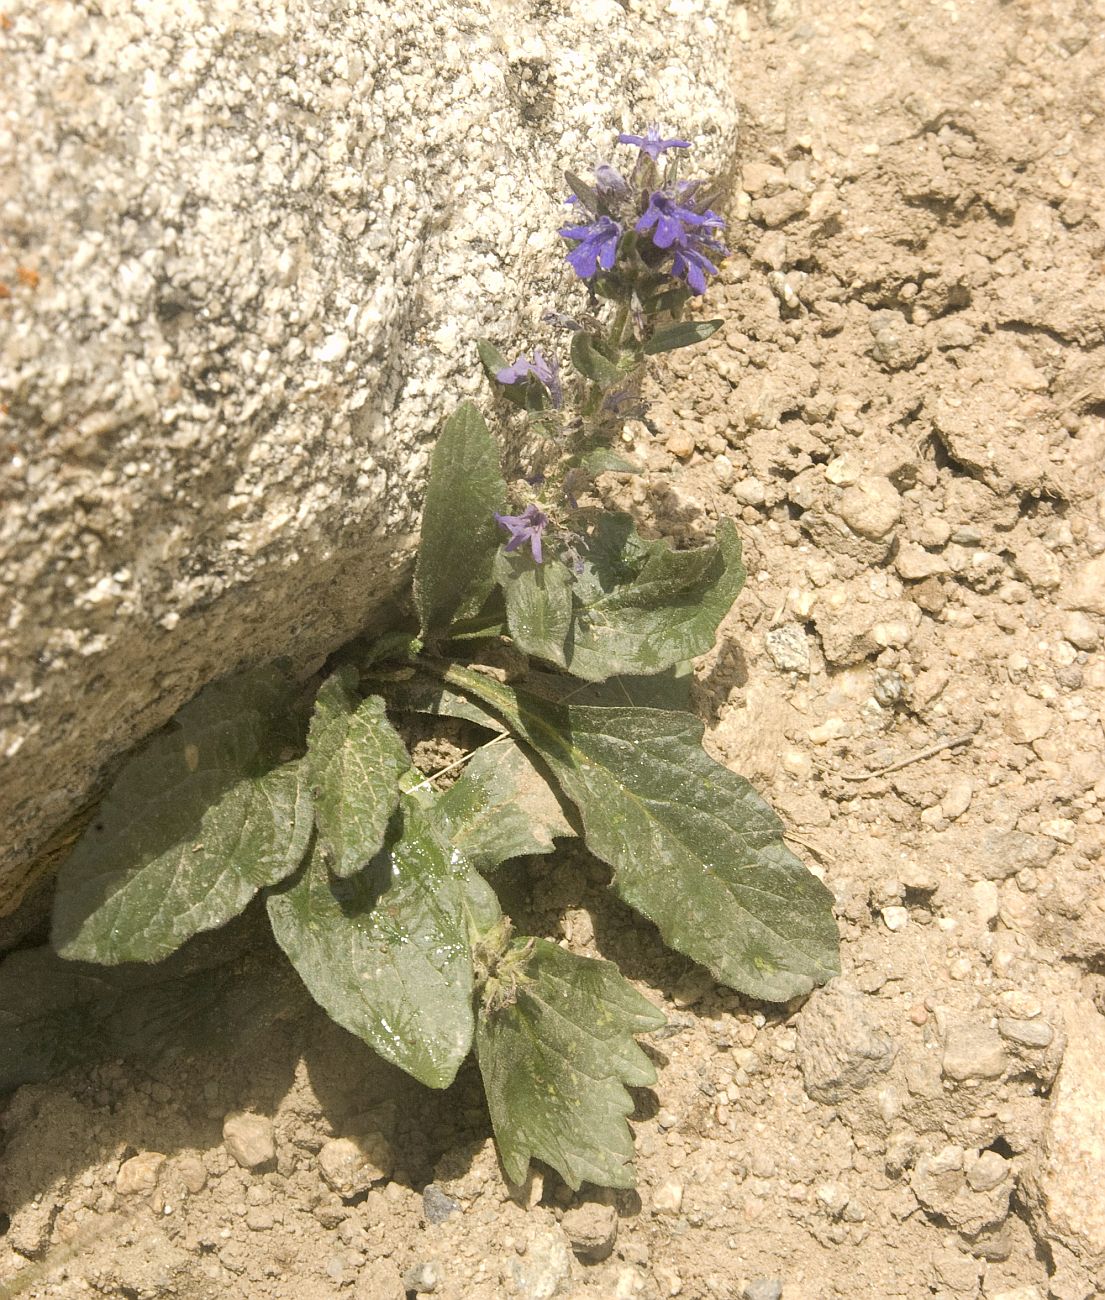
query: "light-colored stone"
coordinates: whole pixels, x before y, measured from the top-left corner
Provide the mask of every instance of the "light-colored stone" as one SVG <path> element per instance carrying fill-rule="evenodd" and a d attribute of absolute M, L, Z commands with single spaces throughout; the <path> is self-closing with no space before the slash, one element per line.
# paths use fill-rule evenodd
<path fill-rule="evenodd" d="M 764 636 L 765 648 L 778 669 L 785 672 L 795 672 L 805 675 L 809 674 L 811 666 L 809 643 L 805 631 L 796 623 L 785 623 L 767 631 Z"/>
<path fill-rule="evenodd" d="M 1042 1145 L 1023 1182 L 1039 1229 L 1048 1239 L 1055 1238 L 1088 1261 L 1105 1259 L 1105 1128 L 1101 1125 L 1105 1100 L 1105 1019 L 1089 1000 L 1079 999 L 1071 1003 L 1065 1018 L 1067 1042 L 1062 1064 L 1052 1090 Z"/>
<path fill-rule="evenodd" d="M 157 1185 L 158 1177 L 166 1158 L 164 1154 L 149 1151 L 142 1152 L 127 1160 L 120 1166 L 115 1182 L 115 1189 L 121 1195 L 148 1195 L 154 1191 Z"/>
<path fill-rule="evenodd" d="M 1015 556 L 1015 569 L 1019 577 L 1023 578 L 1036 592 L 1045 592 L 1052 591 L 1059 587 L 1062 575 L 1061 567 L 1057 558 L 1042 542 L 1036 539 L 1031 539 L 1017 548 Z"/>
<path fill-rule="evenodd" d="M 275 1149 L 272 1120 L 266 1117 L 247 1112 L 233 1112 L 224 1118 L 223 1129 L 224 1143 L 229 1154 L 242 1167 L 252 1169 L 268 1164 L 275 1158 Z"/>
<path fill-rule="evenodd" d="M 1065 615 L 1062 626 L 1063 635 L 1065 639 L 1078 649 L 1088 652 L 1095 650 L 1100 642 L 1100 632 L 1098 624 L 1083 611 L 1075 610 Z"/>
<path fill-rule="evenodd" d="M 572 1253 L 566 1235 L 557 1224 L 546 1228 L 537 1227 L 525 1238 L 524 1253 L 510 1261 L 507 1269 L 510 1289 L 508 1293 L 530 1300 L 549 1300 L 553 1297 L 563 1294 L 573 1275 Z"/>
<path fill-rule="evenodd" d="M 864 475 L 842 492 L 835 508 L 840 517 L 855 533 L 872 540 L 882 539 L 893 530 L 901 518 L 901 497 L 890 479 L 873 475 Z"/>
<path fill-rule="evenodd" d="M 661 1184 L 654 1192 L 652 1198 L 652 1206 L 656 1212 L 666 1214 L 678 1214 L 681 1209 L 684 1191 L 682 1183 L 676 1180 L 672 1179 Z"/>
<path fill-rule="evenodd" d="M 734 5 L 714 0 L 487 5 L 480 0 L 353 0 L 303 11 L 285 0 L 245 0 L 219 9 L 196 1 L 102 8 L 17 2 L 5 45 L 4 109 L 13 123 L 0 182 L 5 229 L 38 268 L 40 285 L 5 299 L 0 344 L 0 394 L 9 428 L 0 537 L 0 587 L 6 600 L 0 753 L 8 762 L 0 789 L 0 914 L 14 906 L 43 842 L 77 810 L 115 757 L 161 725 L 206 682 L 244 664 L 285 656 L 306 669 L 357 632 L 404 575 L 412 551 L 432 434 L 460 398 L 488 399 L 474 345 L 484 335 L 510 353 L 556 341 L 540 317 L 553 306 L 570 310 L 557 213 L 565 167 L 583 172 L 606 155 L 625 167 L 634 155 L 613 136 L 661 120 L 695 143 L 694 169 L 722 168 L 735 147 Z"/>
<path fill-rule="evenodd" d="M 1050 729 L 1052 722 L 1052 712 L 1045 702 L 1030 695 L 1021 689 L 1017 689 L 1011 694 L 1004 721 L 1004 729 L 1011 738 L 1019 743 L 1029 744 L 1044 737 Z"/>
<path fill-rule="evenodd" d="M 367 1191 L 373 1184 L 385 1181 L 390 1175 L 394 1166 L 394 1154 L 390 1142 L 381 1133 L 370 1132 L 350 1137 L 340 1137 L 329 1140 L 321 1148 L 318 1155 L 319 1170 L 324 1180 L 331 1189 L 345 1199 L 350 1199 Z"/>
<path fill-rule="evenodd" d="M 1005 1071 L 1007 1059 L 997 1030 L 978 1020 L 965 1018 L 951 1021 L 946 1029 L 942 1062 L 943 1073 L 947 1078 L 957 1081 L 991 1079 L 1000 1078 Z"/>
<path fill-rule="evenodd" d="M 902 578 L 908 581 L 917 581 L 936 576 L 941 576 L 949 572 L 948 562 L 940 555 L 932 553 L 912 542 L 906 542 L 901 545 L 894 561 L 895 567 Z"/>
<path fill-rule="evenodd" d="M 1064 607 L 1093 614 L 1105 615 L 1105 553 L 1088 561 L 1075 570 L 1072 580 L 1062 593 L 1061 600 Z"/>

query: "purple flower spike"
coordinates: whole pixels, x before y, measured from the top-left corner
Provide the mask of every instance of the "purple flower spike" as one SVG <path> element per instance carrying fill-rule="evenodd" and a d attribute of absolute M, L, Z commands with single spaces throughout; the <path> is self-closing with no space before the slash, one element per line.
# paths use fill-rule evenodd
<path fill-rule="evenodd" d="M 661 139 L 659 126 L 654 124 L 648 127 L 645 136 L 623 133 L 618 135 L 617 142 L 636 146 L 649 156 L 652 161 L 656 162 L 660 154 L 674 148 L 686 149 L 691 147 L 690 142 L 678 139 Z"/>
<path fill-rule="evenodd" d="M 617 250 L 617 244 L 622 232 L 620 224 L 604 214 L 589 224 L 561 228 L 558 233 L 564 238 L 579 241 L 576 247 L 567 254 L 566 259 L 579 278 L 586 280 L 594 276 L 599 268 L 609 272 L 613 267 Z"/>
<path fill-rule="evenodd" d="M 637 233 L 646 233 L 655 226 L 651 239 L 656 248 L 666 249 L 675 244 L 682 246 L 688 242 L 691 233 L 684 227 L 713 226 L 721 220 L 712 213 L 700 214 L 687 207 L 681 205 L 662 191 L 653 191 L 647 208 L 636 224 Z"/>
<path fill-rule="evenodd" d="M 499 383 L 510 385 L 524 381 L 527 376 L 531 375 L 539 381 L 549 393 L 555 408 L 559 409 L 563 402 L 563 393 L 560 377 L 560 367 L 555 355 L 547 359 L 540 348 L 534 350 L 532 361 L 523 355 L 517 358 L 511 366 L 500 369 L 495 376 Z"/>
<path fill-rule="evenodd" d="M 542 534 L 548 523 L 548 517 L 534 504 L 529 504 L 519 516 L 502 515 L 496 512 L 494 516 L 496 522 L 511 534 L 505 545 L 505 550 L 509 553 L 517 550 L 528 541 L 530 544 L 534 561 L 539 564 L 543 563 L 542 544 Z"/>

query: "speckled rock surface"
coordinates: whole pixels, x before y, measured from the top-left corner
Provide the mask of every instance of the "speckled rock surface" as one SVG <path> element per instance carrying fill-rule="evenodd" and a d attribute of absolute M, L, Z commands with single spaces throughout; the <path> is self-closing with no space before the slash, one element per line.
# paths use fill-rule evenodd
<path fill-rule="evenodd" d="M 44 842 L 93 791 L 113 758 L 164 721 L 203 684 L 243 664 L 285 654 L 306 665 L 352 635 L 388 593 L 411 553 L 428 453 L 437 423 L 461 395 L 478 391 L 473 339 L 539 340 L 537 321 L 564 277 L 556 231 L 561 169 L 598 162 L 615 133 L 661 119 L 696 141 L 705 163 L 722 166 L 731 156 L 736 116 L 729 85 L 730 7 L 721 0 L 506 4 L 464 0 L 355 0 L 333 8 L 292 1 L 140 3 L 12 5 L 1 37 L 5 102 L 0 120 L 0 449 L 0 757 L 0 916 L 15 905 Z"/>

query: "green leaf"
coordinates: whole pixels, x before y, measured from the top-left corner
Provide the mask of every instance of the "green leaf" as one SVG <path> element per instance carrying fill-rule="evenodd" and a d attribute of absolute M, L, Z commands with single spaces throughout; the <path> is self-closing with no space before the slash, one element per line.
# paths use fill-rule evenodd
<path fill-rule="evenodd" d="M 254 951 L 253 926 L 238 922 L 219 931 L 198 936 L 161 963 L 109 967 L 61 959 L 48 947 L 13 952 L 0 963 L 0 1092 L 49 1078 L 74 1066 L 123 1056 L 146 1060 L 167 1050 L 239 1049 L 287 1009 L 290 989 L 273 976 L 271 953 Z"/>
<path fill-rule="evenodd" d="M 592 682 L 618 674 L 651 675 L 708 651 L 713 646 L 718 625 L 728 613 L 745 580 L 740 542 L 730 520 L 719 522 L 716 543 L 692 550 L 674 551 L 664 542 L 645 542 L 636 535 L 627 516 L 603 512 L 595 522 L 592 541 L 575 587 L 575 616 L 568 644 L 567 671 Z"/>
<path fill-rule="evenodd" d="M 471 403 L 464 402 L 446 422 L 432 454 L 414 581 L 415 600 L 423 639 L 441 638 L 457 614 L 476 613 L 493 587 L 492 564 L 500 541 L 493 514 L 506 501 L 506 486 L 500 471 L 498 449 L 479 412 Z"/>
<path fill-rule="evenodd" d="M 384 848 L 364 871 L 344 880 L 332 878 L 319 852 L 312 853 L 302 874 L 266 900 L 274 934 L 314 998 L 336 1022 L 373 1047 L 382 1057 L 431 1087 L 447 1087 L 471 1047 L 473 1031 L 472 996 L 473 977 L 464 908 L 465 884 L 462 872 L 453 865 L 452 852 L 436 832 L 431 815 L 413 798 L 405 795 L 389 829 Z"/>
<path fill-rule="evenodd" d="M 634 1106 L 626 1086 L 648 1086 L 656 1081 L 654 1067 L 632 1036 L 661 1027 L 666 1018 L 607 962 L 577 957 L 545 939 L 517 939 L 500 964 L 501 982 L 478 1018 L 477 1055 L 504 1170 L 512 1183 L 523 1183 L 533 1157 L 552 1165 L 573 1190 L 586 1181 L 602 1186 L 632 1187 L 632 1134 L 626 1121 Z"/>
<path fill-rule="evenodd" d="M 215 682 L 181 710 L 175 720 L 124 764 L 98 813 L 59 872 L 54 911 L 53 944 L 62 957 L 108 964 L 160 960 L 200 931 L 217 928 L 243 911 L 258 889 L 286 878 L 300 864 L 307 846 L 313 817 L 302 761 L 281 762 L 292 745 L 302 745 L 295 688 L 271 668 Z"/>
<path fill-rule="evenodd" d="M 306 764 L 320 841 L 332 873 L 343 878 L 365 867 L 382 846 L 387 825 L 399 802 L 399 778 L 412 766 L 404 744 L 388 722 L 383 698 L 375 695 L 362 699 L 354 688 L 357 671 L 349 666 L 332 675 L 319 690 L 309 731 Z"/>
<path fill-rule="evenodd" d="M 505 356 L 489 342 L 481 339 L 476 345 L 484 372 L 495 387 L 495 392 L 522 409 L 532 412 L 542 412 L 548 405 L 546 392 L 540 382 L 531 376 L 523 383 L 503 384 L 498 378 L 498 373 L 510 365 Z"/>
<path fill-rule="evenodd" d="M 485 373 L 489 380 L 498 383 L 496 376 L 499 371 L 508 367 L 509 363 L 504 355 L 489 341 L 485 339 L 478 339 L 477 344 L 477 350 L 480 361 Z"/>
<path fill-rule="evenodd" d="M 691 711 L 691 686 L 694 679 L 690 663 L 681 663 L 653 676 L 616 676 L 601 682 L 585 683 L 564 675 L 531 671 L 520 684 L 523 688 L 551 701 L 585 705 L 612 706 L 629 706 L 685 712 Z"/>
<path fill-rule="evenodd" d="M 579 808 L 587 847 L 615 869 L 613 886 L 621 897 L 656 924 L 668 944 L 709 968 L 718 980 L 746 994 L 771 1001 L 788 1001 L 838 973 L 837 936 L 830 891 L 785 847 L 782 823 L 746 781 L 711 759 L 701 748 L 703 725 L 691 715 L 659 710 L 555 704 L 456 666 L 445 671 L 446 680 L 499 711 L 519 738 L 531 745 L 551 768 L 566 796 Z"/>
<path fill-rule="evenodd" d="M 649 341 L 645 343 L 643 351 L 647 355 L 654 355 L 693 345 L 709 338 L 725 323 L 721 320 L 697 321 L 687 320 L 659 326 Z"/>
<path fill-rule="evenodd" d="M 565 644 L 571 629 L 573 606 L 573 575 L 566 565 L 550 556 L 540 565 L 521 552 L 509 554 L 504 550 L 497 555 L 493 574 L 504 592 L 509 630 L 516 646 L 525 653 L 540 656 L 561 667 L 566 667 Z"/>
<path fill-rule="evenodd" d="M 628 515 L 595 511 L 579 574 L 551 559 L 543 567 L 497 561 L 495 572 L 506 594 L 510 632 L 520 650 L 566 668 L 572 675 L 588 681 L 601 681 L 616 675 L 653 675 L 708 651 L 714 644 L 717 628 L 730 609 L 744 581 L 740 542 L 730 520 L 719 523 L 716 543 L 692 550 L 676 551 L 663 542 L 640 539 Z"/>
<path fill-rule="evenodd" d="M 592 476 L 607 472 L 639 474 L 643 471 L 638 464 L 605 447 L 599 447 L 583 455 L 580 459 L 580 467 Z"/>
<path fill-rule="evenodd" d="M 569 188 L 585 209 L 592 213 L 600 213 L 602 207 L 597 190 L 570 171 L 565 171 L 564 176 Z"/>
<path fill-rule="evenodd" d="M 603 355 L 597 345 L 598 340 L 593 336 L 583 331 L 573 333 L 570 351 L 571 361 L 576 370 L 582 375 L 605 389 L 624 380 L 625 375 L 616 364 Z"/>
<path fill-rule="evenodd" d="M 503 732 L 504 728 L 500 719 L 483 706 L 466 695 L 430 678 L 418 676 L 410 680 L 388 685 L 387 691 L 390 707 L 401 713 L 422 713 L 435 717 L 447 717 L 470 722 L 495 732 Z"/>
<path fill-rule="evenodd" d="M 472 754 L 461 777 L 437 799 L 437 809 L 448 825 L 451 842 L 476 871 L 487 873 L 509 858 L 552 852 L 554 836 L 575 836 L 553 788 L 520 747 L 505 738 L 486 744 Z"/>

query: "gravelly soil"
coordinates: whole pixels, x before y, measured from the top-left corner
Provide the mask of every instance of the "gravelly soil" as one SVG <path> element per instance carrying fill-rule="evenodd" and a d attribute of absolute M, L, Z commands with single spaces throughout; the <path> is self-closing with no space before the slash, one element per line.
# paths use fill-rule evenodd
<path fill-rule="evenodd" d="M 750 580 L 696 682 L 712 752 L 757 783 L 792 829 L 794 846 L 835 891 L 843 941 L 844 979 L 800 1005 L 762 1007 L 714 985 L 604 894 L 605 868 L 577 856 L 539 862 L 520 905 L 582 952 L 614 958 L 670 1016 L 669 1027 L 645 1040 L 661 1076 L 634 1114 L 640 1176 L 637 1193 L 572 1196 L 551 1174 L 511 1200 L 498 1173 L 477 1078 L 469 1071 L 441 1097 L 409 1084 L 303 1001 L 243 1049 L 139 1067 L 115 1064 L 17 1093 L 2 1116 L 0 1286 L 23 1273 L 29 1296 L 400 1298 L 410 1289 L 443 1297 L 919 1297 L 1085 1300 L 1105 1288 L 1105 1168 L 1091 1129 L 1105 1107 L 1105 888 L 1102 881 L 1105 796 L 1105 349 L 1101 7 L 1076 3 L 770 1 L 750 8 L 737 62 L 744 107 L 743 166 L 730 234 L 735 252 L 709 306 L 727 325 L 691 362 L 669 369 L 637 442 L 648 475 L 602 484 L 657 532 L 691 540 L 733 515 L 744 536 Z M 345 1201 L 322 1176 L 337 1137 L 374 1132 L 375 1185 Z M 231 1146 L 271 1140 L 275 1156 L 249 1171 L 233 1158 Z M 260 1118 L 236 1138 L 224 1143 L 225 1116 L 242 1110 Z"/>

